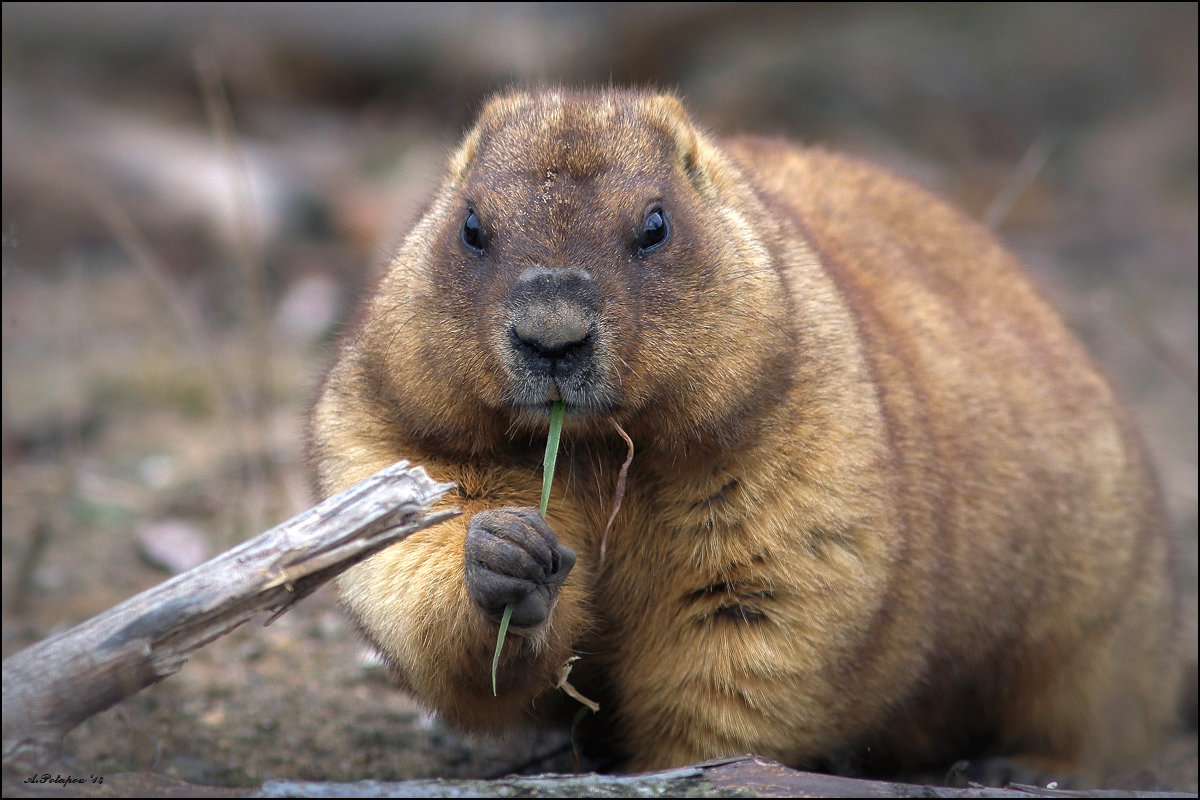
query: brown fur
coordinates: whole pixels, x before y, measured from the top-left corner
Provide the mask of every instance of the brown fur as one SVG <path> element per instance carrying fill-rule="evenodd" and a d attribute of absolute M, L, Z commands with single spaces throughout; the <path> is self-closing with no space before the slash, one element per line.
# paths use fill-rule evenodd
<path fill-rule="evenodd" d="M 1082 348 L 990 234 L 925 192 L 876 168 L 783 141 L 710 139 L 671 96 L 611 90 L 592 93 L 549 91 L 503 94 L 490 102 L 452 160 L 441 189 L 397 256 L 327 380 L 312 417 L 313 458 L 323 492 L 334 493 L 403 457 L 424 465 L 436 479 L 457 482 L 462 517 L 414 536 L 347 573 L 340 585 L 346 605 L 411 690 L 454 724 L 493 730 L 549 705 L 558 668 L 576 654 L 575 683 L 599 696 L 611 746 L 637 770 L 750 751 L 797 765 L 880 770 L 943 763 L 984 753 L 1021 755 L 1096 775 L 1144 755 L 1171 716 L 1178 677 L 1172 651 L 1175 592 L 1159 498 L 1136 433 Z M 545 623 L 509 637 L 494 698 L 489 675 L 497 624 L 472 603 L 464 584 L 464 539 L 473 513 L 503 506 L 537 506 L 550 397 L 532 407 L 514 386 L 504 304 L 519 271 L 536 266 L 586 269 L 602 297 L 589 401 L 570 408 L 547 522 L 578 557 Z M 636 443 L 628 490 L 599 565 L 598 549 L 625 451 L 608 418 L 622 424 Z M 647 208 L 656 201 L 669 213 L 671 236 L 659 250 L 642 255 L 631 245 Z M 486 256 L 472 254 L 459 235 L 470 207 L 490 236 Z"/>

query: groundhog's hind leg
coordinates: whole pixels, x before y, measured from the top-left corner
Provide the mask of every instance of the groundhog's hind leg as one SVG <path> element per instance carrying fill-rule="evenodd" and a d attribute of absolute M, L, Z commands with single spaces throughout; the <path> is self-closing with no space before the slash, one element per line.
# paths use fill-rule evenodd
<path fill-rule="evenodd" d="M 1117 773 L 1148 759 L 1175 717 L 1177 691 L 1164 691 L 1164 684 L 1174 689 L 1180 685 L 1179 660 L 1175 652 L 1171 609 L 1150 591 L 1133 591 L 1105 636 L 1088 636 L 1089 642 L 1062 647 L 1052 671 L 1033 669 L 1021 675 L 1022 682 L 1003 699 L 1000 752 L 1012 754 L 985 766 L 996 778 L 1007 769 L 1013 782 L 1045 784 L 1054 779 L 1062 786 L 1098 786 Z"/>

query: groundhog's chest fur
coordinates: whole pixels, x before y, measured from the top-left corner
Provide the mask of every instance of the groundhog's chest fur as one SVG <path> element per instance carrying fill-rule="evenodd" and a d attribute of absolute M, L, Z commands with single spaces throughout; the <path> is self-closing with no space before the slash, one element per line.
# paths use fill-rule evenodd
<path fill-rule="evenodd" d="M 558 670 L 575 655 L 574 682 L 602 703 L 594 727 L 628 767 L 644 769 L 751 751 L 796 765 L 892 769 L 992 754 L 1022 756 L 1092 774 L 1141 754 L 1169 718 L 1176 681 L 1171 650 L 1174 595 L 1159 501 L 1140 446 L 1108 386 L 1017 265 L 985 231 L 916 187 L 869 166 L 781 141 L 711 139 L 670 96 L 611 91 L 512 93 L 491 101 L 450 162 L 441 188 L 401 248 L 327 380 L 312 417 L 312 456 L 323 492 L 333 493 L 403 457 L 456 484 L 461 517 L 418 534 L 348 572 L 339 585 L 347 608 L 409 689 L 455 724 L 492 729 L 559 705 Z M 536 512 L 549 410 L 558 401 L 566 406 L 562 453 L 546 520 Z M 490 668 L 499 617 L 507 604 L 516 609 L 493 697 Z M 618 425 L 635 445 L 625 497 L 606 537 L 625 446 Z"/>

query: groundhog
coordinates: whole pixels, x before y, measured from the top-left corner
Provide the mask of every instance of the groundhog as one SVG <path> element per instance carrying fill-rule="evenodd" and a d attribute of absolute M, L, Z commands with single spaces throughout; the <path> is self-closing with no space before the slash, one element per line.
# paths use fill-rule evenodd
<path fill-rule="evenodd" d="M 717 139 L 697 126 L 671 94 L 613 89 L 513 91 L 492 98 L 451 158 L 437 194 L 404 241 L 325 381 L 311 416 L 311 458 L 323 493 L 337 492 L 404 457 L 458 488 L 449 501 L 464 514 L 419 533 L 351 569 L 339 581 L 344 605 L 408 689 L 451 724 L 478 731 L 581 708 L 555 687 L 571 658 L 570 685 L 601 705 L 584 723 L 595 746 L 629 771 L 752 752 L 793 766 L 874 774 L 993 757 L 1091 777 L 1145 756 L 1173 715 L 1178 684 L 1171 553 L 1158 491 L 1140 441 L 1106 380 L 1014 260 L 985 229 L 921 189 L 871 165 L 776 138 Z M 537 510 L 549 419 L 555 402 L 565 405 L 561 452 L 545 519 Z M 493 690 L 491 669 L 500 618 L 511 604 L 512 621 Z M 627 448 L 621 430 L 634 445 L 623 496 L 609 528 Z"/>

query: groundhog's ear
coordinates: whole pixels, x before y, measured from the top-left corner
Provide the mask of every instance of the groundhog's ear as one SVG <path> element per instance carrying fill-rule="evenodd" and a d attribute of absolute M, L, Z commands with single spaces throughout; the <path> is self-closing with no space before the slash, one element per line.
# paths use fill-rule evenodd
<path fill-rule="evenodd" d="M 464 180 L 468 168 L 475 157 L 481 135 L 480 127 L 477 123 L 466 135 L 450 160 L 450 171 L 454 182 L 460 182 Z"/>
<path fill-rule="evenodd" d="M 488 125 L 495 125 L 495 120 L 514 117 L 520 114 L 521 97 L 517 92 L 500 92 L 490 97 L 480 111 L 473 126 L 468 131 L 450 161 L 450 169 L 452 180 L 459 181 L 465 179 L 466 171 L 474 160 L 482 137 L 482 132 Z"/>
<path fill-rule="evenodd" d="M 667 94 L 654 95 L 649 101 L 657 122 L 672 138 L 675 144 L 675 153 L 685 172 L 692 176 L 697 173 L 701 159 L 701 144 L 697 135 L 696 127 L 680 101 L 675 96 Z"/>

